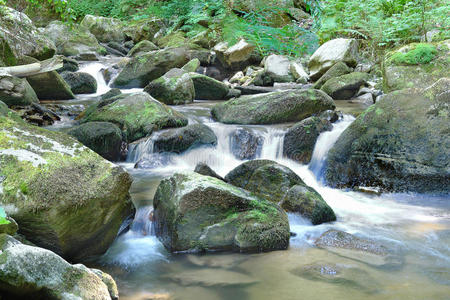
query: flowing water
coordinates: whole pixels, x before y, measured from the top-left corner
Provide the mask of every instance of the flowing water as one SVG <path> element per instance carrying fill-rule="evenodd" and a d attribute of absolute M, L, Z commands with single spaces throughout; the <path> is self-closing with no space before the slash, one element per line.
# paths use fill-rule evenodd
<path fill-rule="evenodd" d="M 302 165 L 282 157 L 283 137 L 288 125 L 266 126 L 241 126 L 220 124 L 210 119 L 210 109 L 214 102 L 197 101 L 193 104 L 173 107 L 189 118 L 189 123 L 203 123 L 210 127 L 218 137 L 218 145 L 193 149 L 180 155 L 155 156 L 152 152 L 152 138 L 131 147 L 126 162 L 121 163 L 134 177 L 131 193 L 137 209 L 136 215 L 129 231 L 118 237 L 106 254 L 94 264 L 110 273 L 117 281 L 122 299 L 148 299 L 156 294 L 162 297 L 169 295 L 175 299 L 199 300 L 228 299 L 264 300 L 271 299 L 450 299 L 450 202 L 448 196 L 436 196 L 412 194 L 371 194 L 328 188 L 323 181 L 323 170 L 328 152 L 343 131 L 350 125 L 354 118 L 348 115 L 333 125 L 333 130 L 321 134 L 317 142 L 310 165 Z M 291 231 L 297 234 L 291 239 L 289 250 L 257 254 L 219 253 L 205 254 L 169 254 L 152 233 L 151 222 L 153 196 L 161 179 L 178 171 L 193 170 L 198 162 L 205 162 L 222 176 L 243 162 L 232 154 L 232 134 L 239 128 L 245 128 L 262 137 L 264 142 L 257 158 L 274 160 L 291 168 L 309 185 L 316 189 L 337 214 L 337 222 L 315 226 L 296 215 L 289 215 Z M 314 240 L 330 228 L 343 230 L 361 237 L 374 240 L 389 248 L 394 259 L 389 263 L 383 264 L 363 257 L 359 259 L 314 247 Z M 302 270 L 309 264 L 328 265 L 332 264 L 349 271 L 344 279 L 331 280 L 328 276 L 312 277 Z M 152 169 L 134 169 L 135 163 L 146 158 L 159 161 Z M 90 63 L 81 69 L 97 76 L 103 63 Z M 98 95 L 110 89 L 96 77 L 99 83 Z M 95 95 L 89 95 L 72 102 L 91 101 Z M 321 274 L 328 274 L 327 267 L 322 267 Z"/>

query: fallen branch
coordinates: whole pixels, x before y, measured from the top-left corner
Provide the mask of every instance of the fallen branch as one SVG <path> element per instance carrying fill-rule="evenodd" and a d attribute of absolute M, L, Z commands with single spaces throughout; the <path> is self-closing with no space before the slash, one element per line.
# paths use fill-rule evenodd
<path fill-rule="evenodd" d="M 63 67 L 63 56 L 55 56 L 51 58 L 43 61 L 30 64 L 17 66 L 7 67 L 0 67 L 0 75 L 8 75 L 20 77 L 26 77 L 34 75 L 48 72 L 53 71 L 59 69 Z"/>

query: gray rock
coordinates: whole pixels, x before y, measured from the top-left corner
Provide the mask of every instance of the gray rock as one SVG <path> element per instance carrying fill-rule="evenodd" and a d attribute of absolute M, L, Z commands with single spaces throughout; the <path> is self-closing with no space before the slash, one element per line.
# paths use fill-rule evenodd
<path fill-rule="evenodd" d="M 191 103 L 193 102 L 195 95 L 195 90 L 193 81 L 187 72 L 182 69 L 174 68 L 169 71 L 161 77 L 152 81 L 145 87 L 144 91 L 148 93 L 156 99 L 166 104 L 171 105 L 175 105 Z"/>
<path fill-rule="evenodd" d="M 39 102 L 38 98 L 35 92 L 26 79 L 7 75 L 0 75 L 0 98 L 3 102 L 9 106 L 24 106 Z"/>
<path fill-rule="evenodd" d="M 257 155 L 262 150 L 263 138 L 254 134 L 253 132 L 247 129 L 241 129 L 236 130 L 233 134 L 231 138 L 231 142 L 232 152 L 236 158 L 243 160 L 246 159 L 254 159 Z"/>
<path fill-rule="evenodd" d="M 139 55 L 147 52 L 154 51 L 159 49 L 155 44 L 147 40 L 143 40 L 138 43 L 128 52 L 127 56 L 132 57 L 139 56 Z"/>
<path fill-rule="evenodd" d="M 213 177 L 223 181 L 225 181 L 224 178 L 219 175 L 205 163 L 200 163 L 196 165 L 194 172 L 195 172 L 202 175 L 207 176 Z"/>
<path fill-rule="evenodd" d="M 195 92 L 195 98 L 198 100 L 224 100 L 226 99 L 230 89 L 228 85 L 213 78 L 208 76 L 196 73 L 189 73 L 192 80 L 194 84 Z"/>
<path fill-rule="evenodd" d="M 273 82 L 291 82 L 295 80 L 290 72 L 291 63 L 287 57 L 280 55 L 271 55 L 266 58 L 265 64 L 265 74 L 271 78 Z"/>
<path fill-rule="evenodd" d="M 71 89 L 74 94 L 89 94 L 96 93 L 97 89 L 97 82 L 95 78 L 91 75 L 87 73 L 79 72 L 73 73 L 75 72 L 64 72 L 60 74 L 64 80 L 68 83 Z"/>

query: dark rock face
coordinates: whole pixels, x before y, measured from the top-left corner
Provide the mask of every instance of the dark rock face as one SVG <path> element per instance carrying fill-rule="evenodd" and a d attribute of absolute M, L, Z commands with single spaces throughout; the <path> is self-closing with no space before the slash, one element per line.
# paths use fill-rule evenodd
<path fill-rule="evenodd" d="M 70 130 L 68 133 L 76 138 L 80 142 L 106 159 L 113 161 L 118 161 L 121 157 L 121 153 L 122 137 L 121 130 L 114 124 L 106 122 L 90 122 L 81 125 Z"/>
<path fill-rule="evenodd" d="M 243 160 L 244 159 L 254 159 L 257 154 L 261 152 L 263 142 L 263 138 L 254 134 L 254 133 L 247 129 L 237 129 L 233 134 L 231 140 L 232 152 L 236 158 Z"/>
<path fill-rule="evenodd" d="M 296 124 L 288 130 L 285 136 L 283 150 L 283 154 L 289 158 L 304 164 L 308 164 L 311 160 L 313 151 L 317 140 L 320 134 L 325 131 L 331 130 L 332 127 L 330 121 L 317 117 L 310 117 Z"/>
<path fill-rule="evenodd" d="M 97 89 L 97 83 L 95 78 L 91 75 L 87 73 L 79 72 L 74 73 L 72 72 L 64 72 L 60 74 L 63 78 L 69 85 L 71 89 L 74 94 L 87 94 L 96 93 Z"/>
<path fill-rule="evenodd" d="M 77 72 L 79 69 L 79 63 L 75 60 L 70 58 L 64 57 L 63 60 L 63 67 L 55 71 L 59 72 L 57 73 L 70 72 Z"/>
<path fill-rule="evenodd" d="M 329 79 L 322 87 L 321 90 L 330 95 L 333 99 L 338 100 L 346 100 L 351 98 L 356 95 L 360 88 L 366 84 L 368 79 L 369 79 L 370 75 L 366 73 L 356 72 Z"/>
<path fill-rule="evenodd" d="M 326 177 L 328 184 L 338 187 L 377 186 L 385 190 L 398 192 L 407 191 L 438 193 L 448 193 L 447 185 L 450 179 L 449 120 L 448 101 L 449 79 L 442 79 L 426 90 L 407 90 L 392 92 L 370 107 L 362 114 L 345 130 L 329 153 L 327 162 Z"/>
<path fill-rule="evenodd" d="M 223 181 L 225 181 L 225 179 L 219 175 L 211 168 L 206 164 L 204 163 L 200 163 L 196 165 L 194 172 L 195 172 L 202 175 L 207 176 L 213 177 L 219 179 Z"/>
<path fill-rule="evenodd" d="M 335 108 L 335 103 L 330 97 L 323 92 L 318 90 L 308 89 L 310 90 L 289 90 L 249 96 L 245 96 L 215 105 L 211 112 L 212 116 L 218 121 L 229 124 L 273 124 L 289 122 L 298 122 L 312 115 Z"/>
<path fill-rule="evenodd" d="M 287 249 L 290 235 L 287 215 L 279 207 L 265 200 L 258 198 L 246 191 L 235 187 L 215 178 L 194 173 L 189 171 L 188 173 L 178 173 L 162 181 L 157 190 L 154 199 L 154 223 L 156 234 L 167 249 L 172 252 L 183 251 L 226 251 L 255 252 Z"/>
<path fill-rule="evenodd" d="M 40 105 L 36 103 L 26 106 L 15 106 L 14 109 L 17 114 L 23 119 L 29 123 L 38 126 L 48 126 L 54 124 L 55 121 L 59 121 L 60 117 L 52 110 Z"/>

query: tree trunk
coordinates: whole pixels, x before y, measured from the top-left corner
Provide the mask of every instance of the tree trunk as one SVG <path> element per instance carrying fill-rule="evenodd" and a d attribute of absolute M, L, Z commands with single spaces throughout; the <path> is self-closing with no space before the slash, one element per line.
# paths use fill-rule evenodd
<path fill-rule="evenodd" d="M 18 66 L 6 67 L 0 67 L 0 75 L 3 74 L 20 77 L 25 77 L 52 71 L 59 69 L 63 67 L 63 56 L 55 56 L 51 58 L 43 61 L 30 64 Z"/>

